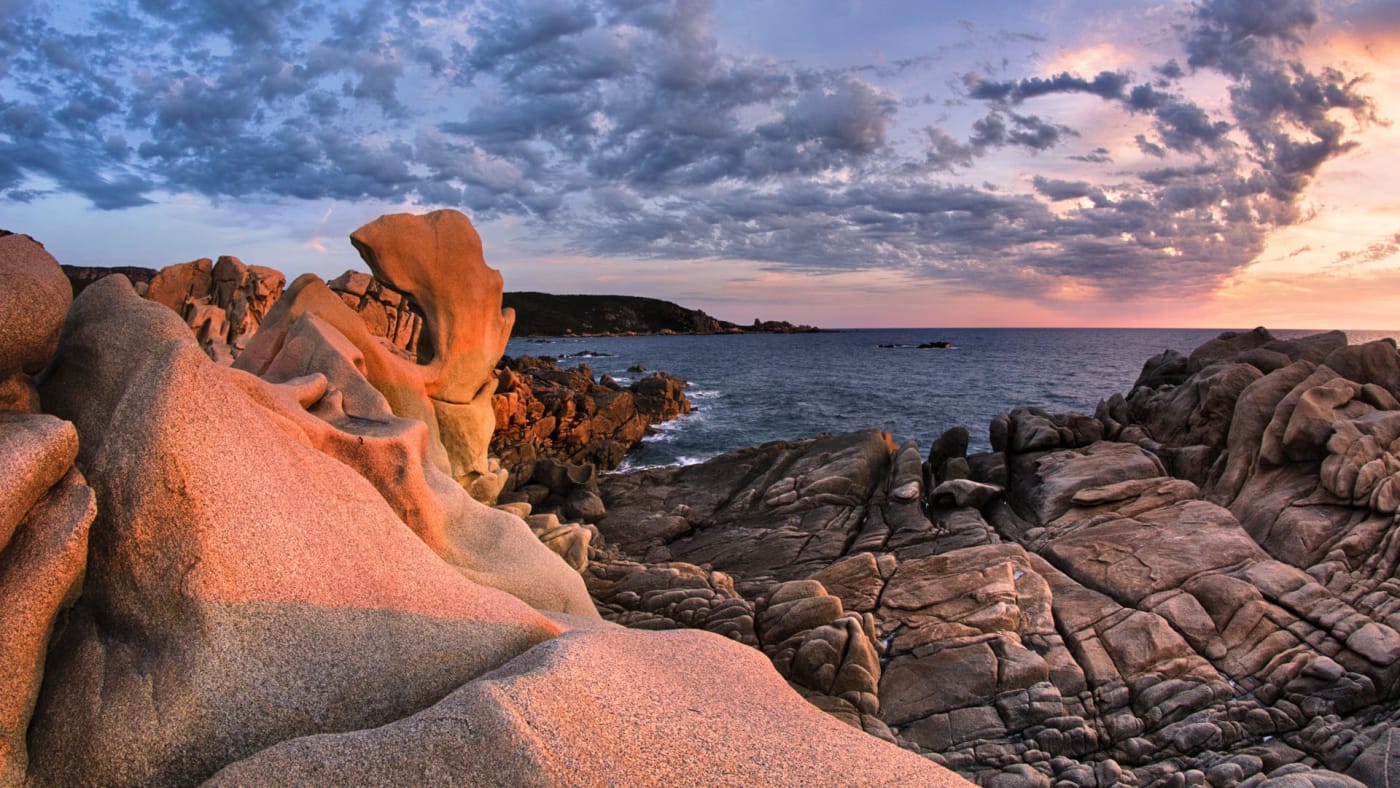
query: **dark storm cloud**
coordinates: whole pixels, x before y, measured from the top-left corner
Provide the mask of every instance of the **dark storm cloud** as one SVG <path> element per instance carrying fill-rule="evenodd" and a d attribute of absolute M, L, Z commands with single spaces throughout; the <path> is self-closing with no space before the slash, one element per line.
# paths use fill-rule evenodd
<path fill-rule="evenodd" d="M 1253 68 L 1259 61 L 1272 59 L 1279 45 L 1294 46 L 1302 44 L 1304 35 L 1320 20 L 1316 0 L 1206 0 L 1195 8 L 1195 24 L 1185 40 L 1189 65 L 1194 68 L 1211 67 L 1238 76 Z"/>
<path fill-rule="evenodd" d="M 1130 79 L 1126 73 L 1103 71 L 1090 80 L 1065 72 L 1048 78 L 1032 77 L 1016 81 L 996 82 L 986 80 L 977 75 L 968 75 L 963 78 L 969 98 L 981 100 L 1016 102 L 1056 93 L 1085 93 L 1108 99 L 1120 99 Z"/>
<path fill-rule="evenodd" d="M 725 50 L 704 0 L 353 0 L 327 4 L 272 0 L 111 0 L 94 4 L 58 0 L 68 13 L 50 18 L 38 4 L 0 0 L 0 95 L 0 196 L 32 201 L 48 188 L 81 195 L 103 210 L 138 205 L 170 191 L 213 197 L 407 201 L 459 207 L 482 220 L 509 214 L 585 253 L 645 258 L 733 258 L 801 271 L 896 270 L 973 289 L 1031 295 L 1052 290 L 1069 277 L 1120 296 L 1201 291 L 1255 259 L 1271 229 L 1298 220 L 1297 201 L 1320 166 L 1355 145 L 1335 114 L 1375 118 L 1361 81 L 1334 69 L 1310 70 L 1295 62 L 1294 49 L 1317 21 L 1315 4 L 1212 0 L 1194 5 L 1181 31 L 1188 60 L 1158 65 L 1143 83 L 1125 69 L 998 78 L 961 76 L 947 103 L 984 109 L 961 130 L 905 120 L 939 100 L 922 92 L 898 96 L 879 80 L 910 80 L 945 53 L 821 70 Z M 1161 168 L 1132 175 L 1102 167 L 1136 152 L 1072 149 L 1080 132 L 1053 116 L 1051 95 L 1093 96 L 1111 117 L 1136 119 L 1138 149 L 1163 160 Z M 1082 166 L 1083 177 L 1034 176 L 1008 189 L 969 171 L 996 156 Z M 1187 68 L 1223 72 L 1231 82 L 1228 112 L 1211 114 L 1181 91 Z M 1043 40 L 1005 33 L 1007 43 Z"/>
<path fill-rule="evenodd" d="M 1064 125 L 1050 123 L 1037 116 L 994 112 L 974 123 L 970 144 L 973 150 L 979 152 L 987 148 L 1010 146 L 1019 146 L 1035 151 L 1045 150 L 1055 146 L 1066 136 L 1077 136 L 1077 132 Z"/>
<path fill-rule="evenodd" d="M 1057 179 L 1049 179 L 1042 176 L 1034 176 L 1033 185 L 1037 192 L 1044 195 L 1053 201 L 1057 201 L 1082 198 L 1097 193 L 1098 189 L 1086 181 L 1069 181 Z"/>

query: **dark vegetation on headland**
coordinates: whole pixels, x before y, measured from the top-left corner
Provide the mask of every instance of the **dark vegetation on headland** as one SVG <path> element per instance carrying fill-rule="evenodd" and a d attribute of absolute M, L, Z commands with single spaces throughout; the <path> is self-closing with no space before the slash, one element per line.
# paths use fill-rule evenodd
<path fill-rule="evenodd" d="M 793 333 L 819 331 L 815 327 L 780 321 L 755 321 L 751 324 L 742 325 L 716 319 L 701 310 L 690 309 L 662 299 L 615 295 L 557 295 L 535 292 L 505 292 L 502 303 L 516 311 L 515 336 L 538 336 L 646 334 Z"/>

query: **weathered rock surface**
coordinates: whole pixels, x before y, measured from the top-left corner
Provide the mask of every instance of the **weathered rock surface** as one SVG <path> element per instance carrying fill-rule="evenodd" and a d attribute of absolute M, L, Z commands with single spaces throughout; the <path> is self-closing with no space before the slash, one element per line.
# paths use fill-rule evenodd
<path fill-rule="evenodd" d="M 651 562 L 692 563 L 698 576 L 723 576 L 756 613 L 755 638 L 790 680 L 836 675 L 849 660 L 834 648 L 812 649 L 803 664 L 764 644 L 763 604 L 805 588 L 793 614 L 836 617 L 837 607 L 871 616 L 879 661 L 877 715 L 897 737 L 985 784 L 1354 784 L 1342 771 L 1373 782 L 1393 769 L 1383 747 L 1394 727 L 1393 701 L 1400 692 L 1400 547 L 1394 523 L 1400 504 L 1400 355 L 1389 341 L 1349 347 L 1338 331 L 1282 342 L 1263 330 L 1223 336 L 1189 355 L 1167 353 L 1150 361 L 1129 397 L 1114 395 L 1093 416 L 1018 409 L 992 423 L 993 454 L 969 456 L 958 433 L 941 435 L 925 466 L 876 432 L 743 449 L 704 464 L 606 477 L 600 488 L 609 513 L 597 524 L 603 541 L 638 563 L 631 575 L 647 576 Z M 658 606 L 644 625 L 659 629 L 669 610 Z M 676 614 L 669 625 L 695 626 Z"/>
<path fill-rule="evenodd" d="M 220 256 L 217 261 L 204 258 L 163 268 L 151 278 L 144 293 L 148 299 L 172 309 L 184 319 L 206 351 L 217 360 L 228 364 L 244 348 L 283 291 L 285 277 L 278 271 L 262 266 L 250 266 L 233 256 Z"/>
<path fill-rule="evenodd" d="M 0 667 L 0 785 L 401 784 L 405 781 L 480 784 L 684 783 L 956 785 L 963 781 L 928 760 L 866 735 L 818 709 L 891 740 L 876 714 L 880 668 L 872 616 L 847 610 L 816 581 L 797 581 L 752 605 L 722 575 L 680 563 L 660 570 L 608 556 L 590 563 L 593 529 L 531 512 L 527 501 L 492 509 L 475 500 L 435 460 L 449 453 L 437 439 L 436 394 L 455 405 L 456 384 L 431 377 L 474 374 L 477 365 L 449 360 L 426 373 L 369 334 L 362 316 L 318 281 L 306 280 L 279 302 L 275 336 L 244 354 L 258 373 L 216 364 L 175 312 L 141 297 L 123 277 L 108 277 L 89 285 L 68 311 L 57 348 L 30 403 L 57 414 L 0 413 Z M 636 632 L 599 621 L 579 571 L 611 584 L 612 614 L 649 605 L 655 621 L 705 623 L 717 634 Z M 566 507 L 586 519 L 603 516 L 593 467 L 546 461 L 535 474 L 545 492 L 567 489 Z M 487 297 L 428 302 L 424 326 L 510 326 Z M 366 241 L 375 252 L 415 249 L 395 232 Z M 421 282 L 421 260 L 390 267 L 399 282 Z M 484 330 L 473 358 L 488 358 L 504 339 Z M 395 396 L 415 406 L 426 420 L 397 414 Z M 466 349 L 470 338 L 459 334 L 437 349 Z M 180 291 L 180 278 L 168 276 L 156 293 Z M 384 381 L 415 381 L 405 395 Z M 490 398 L 489 382 L 472 393 Z"/>
<path fill-rule="evenodd" d="M 59 613 L 75 600 L 86 564 L 88 533 L 95 511 L 92 491 L 73 465 L 77 452 L 77 435 L 71 424 L 47 415 L 0 413 L 0 566 L 0 630 L 5 636 L 0 641 L 0 785 L 19 785 L 27 770 L 26 734 L 41 685 L 50 637 Z"/>
<path fill-rule="evenodd" d="M 483 262 L 480 239 L 468 219 L 456 211 L 439 211 L 423 216 L 399 214 L 384 217 L 352 233 L 352 241 L 383 286 L 410 298 L 425 320 L 415 360 L 404 358 L 395 347 L 372 333 L 361 316 L 321 280 L 309 274 L 296 279 L 269 313 L 263 326 L 236 361 L 238 368 L 260 375 L 272 361 L 293 324 L 305 314 L 314 314 L 344 335 L 363 357 L 365 377 L 385 396 L 396 416 L 422 421 L 429 426 L 431 461 L 482 501 L 494 501 L 505 482 L 505 474 L 486 455 L 494 425 L 492 398 L 496 384 L 492 371 L 508 340 L 514 314 L 501 308 L 501 275 Z"/>
<path fill-rule="evenodd" d="M 617 629 L 571 632 L 533 649 L 497 671 L 470 682 L 434 706 L 400 722 L 373 730 L 292 740 L 222 770 L 209 784 L 230 786 L 268 783 L 388 785 L 401 783 L 407 774 L 422 783 L 550 785 L 641 784 L 804 785 L 960 785 L 963 781 L 910 753 L 845 727 L 809 705 L 786 687 L 757 651 L 699 632 L 640 633 Z"/>
<path fill-rule="evenodd" d="M 424 318 L 416 312 L 412 301 L 396 291 L 386 286 L 370 274 L 349 270 L 326 284 L 360 315 L 371 335 L 383 338 L 409 358 L 416 358 Z"/>
<path fill-rule="evenodd" d="M 59 265 L 43 246 L 26 235 L 8 234 L 0 237 L 0 280 L 5 284 L 0 290 L 0 381 L 39 371 L 53 353 L 64 316 L 72 299 L 72 291 Z"/>
<path fill-rule="evenodd" d="M 510 473 L 508 489 L 521 487 L 533 478 L 536 464 L 542 460 L 591 465 L 606 471 L 618 467 L 627 451 L 639 443 L 653 425 L 688 413 L 692 406 L 684 394 L 685 382 L 664 373 L 652 373 L 625 389 L 608 380 L 596 381 L 591 369 L 583 363 L 566 370 L 550 359 L 504 357 L 497 369 L 499 384 L 493 399 L 495 428 L 490 451 Z"/>
<path fill-rule="evenodd" d="M 335 459 L 332 431 L 365 428 L 343 442 L 381 441 L 392 454 L 394 440 L 342 411 L 364 392 L 331 390 L 324 375 L 295 378 L 280 386 L 211 363 L 172 312 L 140 300 L 122 278 L 109 278 L 88 289 L 74 305 L 54 366 L 44 384 L 45 402 L 77 424 L 98 510 L 83 593 L 51 650 L 45 685 L 30 732 L 31 780 L 39 784 L 188 783 L 272 743 L 299 735 L 379 725 L 423 709 L 457 686 L 559 632 L 557 626 L 504 592 L 472 582 L 415 536 L 379 489 L 373 454 L 357 469 Z"/>

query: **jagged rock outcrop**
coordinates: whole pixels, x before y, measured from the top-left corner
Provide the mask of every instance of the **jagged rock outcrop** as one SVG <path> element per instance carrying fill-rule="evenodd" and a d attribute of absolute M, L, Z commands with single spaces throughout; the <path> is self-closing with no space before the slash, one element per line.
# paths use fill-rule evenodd
<path fill-rule="evenodd" d="M 1107 399 L 1094 416 L 1018 409 L 992 422 L 992 453 L 968 456 L 964 435 L 940 435 L 927 460 L 873 432 L 740 450 L 702 465 L 610 476 L 601 487 L 608 514 L 597 524 L 603 541 L 637 562 L 688 562 L 731 579 L 739 599 L 756 604 L 791 584 L 817 581 L 848 610 L 870 615 L 879 647 L 878 714 L 900 740 L 987 784 L 1253 784 L 1272 779 L 1341 785 L 1390 773 L 1385 749 L 1396 716 L 1384 714 L 1400 690 L 1400 602 L 1395 514 L 1400 505 L 1399 355 L 1391 342 L 1349 347 L 1337 331 L 1283 342 L 1262 331 L 1224 336 L 1191 354 L 1166 354 L 1149 362 L 1130 395 Z M 829 677 L 844 663 L 829 649 L 818 672 Z"/>
<path fill-rule="evenodd" d="M 146 298 L 170 308 L 183 318 L 211 357 L 223 363 L 231 363 L 257 330 L 282 292 L 286 279 L 279 271 L 262 266 L 250 266 L 235 257 L 224 255 L 215 261 L 205 258 L 163 268 L 151 278 L 144 292 Z"/>
<path fill-rule="evenodd" d="M 566 370 L 550 359 L 504 357 L 497 369 L 499 384 L 492 402 L 496 427 L 490 450 L 510 473 L 509 489 L 528 485 L 540 460 L 590 465 L 609 471 L 621 463 L 624 455 L 647 435 L 651 426 L 690 412 L 691 405 L 684 393 L 686 382 L 664 373 L 652 373 L 624 389 L 605 375 L 602 381 L 595 380 L 592 369 L 583 363 Z"/>
<path fill-rule="evenodd" d="M 415 360 L 423 326 L 422 316 L 414 311 L 413 302 L 398 292 L 386 286 L 370 274 L 349 270 L 326 284 L 360 315 L 372 335 L 384 338 L 407 357 Z"/>

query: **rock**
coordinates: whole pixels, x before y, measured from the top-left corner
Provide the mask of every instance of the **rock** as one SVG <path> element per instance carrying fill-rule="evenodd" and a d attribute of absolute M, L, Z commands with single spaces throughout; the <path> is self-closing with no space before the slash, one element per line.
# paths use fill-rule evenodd
<path fill-rule="evenodd" d="M 490 451 L 500 457 L 516 485 L 532 479 L 540 462 L 587 464 L 606 470 L 619 466 L 626 452 L 641 442 L 653 425 L 675 417 L 691 408 L 683 392 L 684 382 L 670 377 L 656 377 L 661 383 L 641 381 L 626 390 L 594 381 L 591 370 L 582 365 L 566 371 L 552 361 L 527 357 L 503 358 L 497 370 L 499 385 L 492 402 L 496 426 Z"/>
<path fill-rule="evenodd" d="M 576 571 L 581 573 L 587 570 L 589 563 L 589 547 L 594 531 L 575 523 L 561 523 L 556 515 L 550 514 L 529 515 L 524 518 L 539 541 L 560 557 Z"/>
<path fill-rule="evenodd" d="M 565 512 L 568 517 L 586 522 L 595 522 L 603 518 L 606 514 L 606 510 L 602 500 L 596 493 L 580 487 L 569 494 L 565 503 Z"/>
<path fill-rule="evenodd" d="M 381 725 L 426 707 L 454 688 L 560 631 L 557 626 L 514 597 L 476 582 L 528 571 L 513 554 L 495 562 L 461 530 L 481 521 L 497 549 L 543 548 L 515 517 L 474 507 L 462 491 L 413 474 L 425 462 L 425 427 L 392 420 L 383 401 L 354 371 L 355 360 L 332 352 L 349 344 L 332 338 L 312 353 L 310 333 L 289 335 L 287 353 L 326 361 L 327 374 L 301 375 L 278 385 L 210 363 L 174 314 L 141 301 L 121 278 L 93 284 L 73 306 L 45 389 L 47 402 L 78 425 L 82 459 L 98 503 L 85 591 L 55 642 L 31 731 L 31 778 L 39 783 L 106 782 L 193 782 L 279 741 L 307 734 Z M 445 549 L 478 550 L 455 567 L 430 550 L 432 513 L 394 509 L 410 497 L 420 508 L 447 508 Z M 514 581 L 528 587 L 545 578 L 534 576 Z M 501 528 L 516 522 L 520 538 Z M 419 525 L 422 538 L 401 517 Z"/>
<path fill-rule="evenodd" d="M 1249 332 L 1225 332 L 1195 349 L 1188 357 L 1186 373 L 1194 374 L 1216 363 L 1231 360 L 1241 353 L 1249 351 L 1276 341 L 1272 334 L 1264 327 L 1258 327 Z"/>
<path fill-rule="evenodd" d="M 496 387 L 492 373 L 505 348 L 514 320 L 514 311 L 501 307 L 502 281 L 499 272 L 484 265 L 480 239 L 470 221 L 458 211 L 442 210 L 423 215 L 397 214 L 383 216 L 351 234 L 352 242 L 379 281 L 410 298 L 422 311 L 427 327 L 427 344 L 418 348 L 417 376 L 433 406 L 441 438 L 452 461 L 452 476 L 469 488 L 478 484 L 496 489 L 478 497 L 492 501 L 500 487 L 485 458 L 495 423 L 490 400 Z"/>
<path fill-rule="evenodd" d="M 467 684 L 432 707 L 386 728 L 293 740 L 233 765 L 214 777 L 212 785 L 244 785 L 270 782 L 319 783 L 332 779 L 363 785 L 399 785 L 408 772 L 427 782 L 476 782 L 484 775 L 507 775 L 544 784 L 686 784 L 703 775 L 706 780 L 750 784 L 856 784 L 963 785 L 964 781 L 927 760 L 859 732 L 821 713 L 790 690 L 757 652 L 701 632 L 650 633 L 600 630 L 570 632 L 525 654 L 495 672 Z M 686 680 L 678 680 L 676 664 L 686 664 Z"/>
<path fill-rule="evenodd" d="M 286 278 L 279 272 L 262 266 L 250 266 L 235 257 L 224 255 L 213 261 L 206 258 L 167 267 L 151 276 L 144 296 L 169 308 L 184 319 L 211 358 L 226 365 L 240 352 L 265 318 L 272 305 L 282 293 Z"/>
<path fill-rule="evenodd" d="M 1002 494 L 1003 488 L 993 485 L 983 484 L 967 479 L 960 479 L 942 482 L 930 493 L 930 502 L 936 502 L 945 498 L 951 500 L 956 506 L 963 507 L 982 508 Z"/>
<path fill-rule="evenodd" d="M 966 458 L 970 435 L 967 429 L 963 427 L 953 427 L 942 433 L 933 443 L 930 448 L 927 460 L 928 464 L 936 471 L 942 468 L 943 464 L 952 458 Z"/>
<path fill-rule="evenodd" d="M 841 600 L 845 609 L 858 612 L 873 612 L 883 590 L 885 581 L 895 568 L 894 556 L 879 557 L 867 552 L 849 556 L 816 573 L 809 578 L 822 584 L 827 591 Z"/>
<path fill-rule="evenodd" d="M 354 232 L 351 239 L 382 285 L 411 299 L 423 313 L 427 343 L 420 343 L 416 363 L 385 347 L 366 327 L 364 320 L 320 280 L 309 275 L 298 278 L 277 302 L 235 366 L 260 374 L 278 352 L 291 326 L 304 314 L 314 314 L 346 337 L 363 356 L 365 376 L 388 400 L 395 416 L 424 421 L 429 427 L 432 462 L 480 500 L 493 502 L 504 484 L 504 473 L 489 462 L 487 452 L 495 421 L 491 403 L 496 383 L 492 372 L 507 343 L 514 314 L 501 308 L 501 275 L 483 263 L 479 237 L 466 217 L 454 211 L 438 211 L 421 217 L 402 214 L 386 216 Z"/>
<path fill-rule="evenodd" d="M 89 527 L 96 512 L 92 492 L 73 465 L 77 452 L 77 436 L 71 424 L 46 415 L 0 414 L 0 478 L 4 483 L 0 497 L 0 597 L 6 601 L 0 612 L 0 684 L 0 784 L 21 785 L 27 769 L 26 734 L 40 689 L 50 637 L 59 613 L 72 604 L 78 593 L 86 563 Z"/>
<path fill-rule="evenodd" d="M 1155 478 L 1165 476 L 1165 470 L 1158 459 L 1135 445 L 1112 442 L 1098 442 L 1084 448 L 1023 455 L 1017 458 L 1016 482 L 1011 487 L 1013 507 L 1038 524 L 1049 523 L 1064 514 L 1073 504 L 1073 497 L 1082 490 L 1130 480 Z"/>
<path fill-rule="evenodd" d="M 422 333 L 423 320 L 414 310 L 413 304 L 393 290 L 388 289 L 372 276 L 357 271 L 347 271 L 327 284 L 329 288 L 340 295 L 350 307 L 360 314 L 371 334 L 382 337 L 410 359 L 417 359 L 418 343 Z"/>
<path fill-rule="evenodd" d="M 1265 374 L 1284 368 L 1293 362 L 1288 355 L 1278 351 L 1261 347 L 1239 353 L 1235 358 L 1238 363 L 1251 365 Z"/>
<path fill-rule="evenodd" d="M 862 529 L 870 528 L 870 538 L 877 541 L 901 518 L 918 518 L 924 531 L 930 527 L 917 501 L 901 504 L 884 499 L 887 474 L 898 450 L 885 432 L 867 431 L 800 442 L 771 444 L 739 450 L 700 465 L 655 469 L 632 474 L 605 476 L 600 485 L 608 514 L 597 524 L 605 539 L 625 552 L 640 555 L 659 541 L 669 549 L 673 559 L 712 566 L 739 575 L 769 575 L 786 581 L 803 578 L 841 557 L 850 539 L 860 544 Z M 865 515 L 878 488 L 881 511 L 878 524 Z M 683 510 L 671 501 L 684 500 Z M 913 468 L 918 469 L 918 456 L 913 456 Z"/>
<path fill-rule="evenodd" d="M 186 306 L 208 298 L 211 291 L 213 280 L 212 274 L 213 260 L 205 257 L 189 262 L 168 266 L 156 274 L 150 281 L 145 297 L 172 310 L 182 317 L 186 315 Z"/>
<path fill-rule="evenodd" d="M 24 234 L 0 235 L 0 280 L 5 284 L 0 290 L 0 382 L 22 373 L 35 373 L 43 367 L 54 351 L 64 316 L 72 299 L 71 288 L 58 263 L 39 243 Z"/>
<path fill-rule="evenodd" d="M 1154 389 L 1167 385 L 1174 386 L 1184 382 L 1188 375 L 1188 358 L 1177 351 L 1170 348 L 1146 361 L 1139 376 L 1132 387 L 1134 391 L 1140 388 Z"/>
<path fill-rule="evenodd" d="M 1339 347 L 1326 357 L 1322 363 L 1346 379 L 1359 383 L 1373 383 L 1387 390 L 1393 397 L 1400 397 L 1400 355 L 1393 339 L 1383 339 L 1361 345 Z"/>

